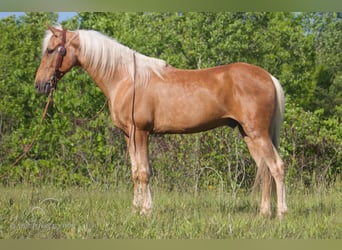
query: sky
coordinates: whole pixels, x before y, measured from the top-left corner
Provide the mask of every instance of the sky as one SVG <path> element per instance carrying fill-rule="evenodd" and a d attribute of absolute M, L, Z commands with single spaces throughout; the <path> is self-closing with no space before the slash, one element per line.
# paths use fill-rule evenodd
<path fill-rule="evenodd" d="M 78 13 L 74 12 L 58 12 L 59 15 L 58 22 L 63 22 L 61 21 L 67 20 L 76 15 Z M 0 19 L 13 15 L 20 16 L 25 14 L 25 12 L 0 12 Z"/>

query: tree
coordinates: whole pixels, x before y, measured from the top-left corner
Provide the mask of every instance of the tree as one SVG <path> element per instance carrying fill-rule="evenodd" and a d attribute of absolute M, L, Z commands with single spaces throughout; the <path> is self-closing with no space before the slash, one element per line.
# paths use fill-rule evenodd
<path fill-rule="evenodd" d="M 314 38 L 315 64 L 314 81 L 315 84 L 314 89 L 314 94 L 312 101 L 308 107 L 309 110 L 323 109 L 326 116 L 333 115 L 339 111 L 337 107 L 342 105 L 342 33 L 340 32 L 342 29 L 342 20 L 341 13 L 333 13 L 320 12 L 316 13 L 307 13 L 303 14 L 303 22 L 307 30 L 307 34 L 311 34 Z"/>

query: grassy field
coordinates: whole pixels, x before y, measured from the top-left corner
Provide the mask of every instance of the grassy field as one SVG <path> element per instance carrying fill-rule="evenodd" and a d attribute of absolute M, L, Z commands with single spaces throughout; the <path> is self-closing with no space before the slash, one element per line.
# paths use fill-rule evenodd
<path fill-rule="evenodd" d="M 102 187 L 58 189 L 50 186 L 36 187 L 23 187 L 1 188 L 0 201 L 0 239 L 19 239 L 23 238 L 46 239 L 92 238 L 139 239 L 342 239 L 342 197 L 341 184 L 329 189 L 320 189 L 307 192 L 299 189 L 290 191 L 288 195 L 288 205 L 291 212 L 281 221 L 275 218 L 267 219 L 258 217 L 258 197 L 240 192 L 235 199 L 228 193 L 209 191 L 197 194 L 183 192 L 167 192 L 154 187 L 154 212 L 152 216 L 146 217 L 131 214 L 132 191 L 127 188 L 107 189 Z"/>

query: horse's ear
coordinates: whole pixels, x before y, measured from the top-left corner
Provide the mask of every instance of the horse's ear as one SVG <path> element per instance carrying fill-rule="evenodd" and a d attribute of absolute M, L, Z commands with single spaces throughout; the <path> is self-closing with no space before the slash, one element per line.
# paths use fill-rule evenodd
<path fill-rule="evenodd" d="M 61 31 L 56 28 L 50 25 L 48 25 L 48 29 L 52 32 L 54 36 L 57 36 L 58 32 L 59 32 Z"/>

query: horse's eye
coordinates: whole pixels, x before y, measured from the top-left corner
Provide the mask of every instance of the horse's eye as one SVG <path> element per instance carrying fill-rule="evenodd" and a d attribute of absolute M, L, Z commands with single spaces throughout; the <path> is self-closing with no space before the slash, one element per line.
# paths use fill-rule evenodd
<path fill-rule="evenodd" d="M 54 51 L 54 49 L 51 49 L 47 48 L 47 52 L 48 54 L 52 54 Z"/>

